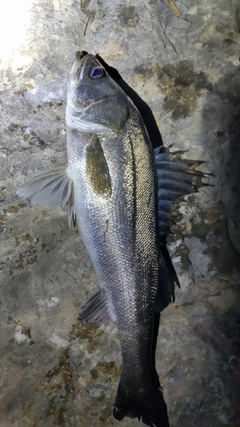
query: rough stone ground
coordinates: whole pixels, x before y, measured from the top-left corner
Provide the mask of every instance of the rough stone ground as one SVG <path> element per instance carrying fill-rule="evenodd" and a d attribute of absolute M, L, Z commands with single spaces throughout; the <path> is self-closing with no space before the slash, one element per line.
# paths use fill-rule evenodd
<path fill-rule="evenodd" d="M 172 151 L 182 150 L 185 158 L 206 160 L 200 169 L 215 174 L 207 179 L 212 185 L 189 197 L 176 208 L 178 216 L 170 241 L 170 249 L 182 286 L 176 297 L 176 303 L 167 309 L 162 316 L 157 353 L 157 367 L 169 410 L 171 427 L 240 427 L 240 343 L 239 289 L 240 257 L 239 217 L 240 135 L 239 115 L 240 83 L 239 61 L 240 17 L 239 0 L 175 0 L 182 16 L 176 17 L 167 0 L 121 1 L 28 0 L 14 3 L 10 1 L 1 6 L 1 50 L 0 147 L 1 234 L 0 247 L 1 276 L 0 299 L 1 309 L 0 360 L 0 427 L 43 427 L 64 426 L 99 427 L 120 425 L 111 414 L 121 366 L 119 342 L 114 325 L 103 328 L 88 327 L 75 319 L 79 308 L 98 286 L 98 282 L 77 230 L 68 228 L 66 209 L 55 214 L 36 207 L 30 208 L 15 198 L 16 188 L 35 172 L 66 163 L 65 126 L 64 122 L 67 74 L 75 51 L 80 49 L 100 54 L 109 64 L 117 68 L 125 80 L 150 106 L 160 129 L 164 145 Z M 126 419 L 121 424 L 127 427 L 141 425 L 135 420 Z"/>

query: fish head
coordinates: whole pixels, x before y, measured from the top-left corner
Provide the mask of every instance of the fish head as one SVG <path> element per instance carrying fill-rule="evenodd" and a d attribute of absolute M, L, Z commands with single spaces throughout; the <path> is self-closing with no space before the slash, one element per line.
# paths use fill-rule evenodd
<path fill-rule="evenodd" d="M 111 132 L 118 134 L 124 126 L 128 117 L 128 106 L 129 102 L 128 98 L 122 89 L 114 81 L 108 74 L 105 69 L 95 56 L 84 51 L 82 52 L 76 52 L 75 57 L 69 75 L 67 99 L 66 120 L 68 126 L 77 129 L 82 132 L 93 133 L 107 133 Z"/>

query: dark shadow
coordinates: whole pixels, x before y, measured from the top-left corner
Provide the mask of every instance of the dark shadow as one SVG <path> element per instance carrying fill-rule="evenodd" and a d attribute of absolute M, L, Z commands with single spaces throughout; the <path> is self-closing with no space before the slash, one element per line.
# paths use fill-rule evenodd
<path fill-rule="evenodd" d="M 219 113 L 222 126 L 217 136 L 221 145 L 221 140 L 225 141 L 226 149 L 226 158 L 222 172 L 220 177 L 221 181 L 221 190 L 220 197 L 225 209 L 228 227 L 229 237 L 238 253 L 240 254 L 240 67 L 232 73 L 223 77 L 215 87 L 215 92 L 222 101 Z"/>
<path fill-rule="evenodd" d="M 158 147 L 163 146 L 162 138 L 151 109 L 147 104 L 124 80 L 119 73 L 115 68 L 110 66 L 102 59 L 100 55 L 96 55 L 96 57 L 99 61 L 104 67 L 113 80 L 122 88 L 127 95 L 133 102 L 137 108 L 140 113 L 149 135 L 153 148 L 157 148 Z"/>
<path fill-rule="evenodd" d="M 202 113 L 203 119 L 203 129 L 210 129 L 218 123 L 218 128 L 214 130 L 215 138 L 206 149 L 210 149 L 212 158 L 211 161 L 216 166 L 217 174 L 215 170 L 214 172 L 217 177 L 215 201 L 221 204 L 225 213 L 229 238 L 239 255 L 240 253 L 240 68 L 234 68 L 232 72 L 220 79 L 218 83 L 214 85 L 213 90 L 208 96 L 205 106 Z M 233 263 L 230 259 L 230 254 L 226 254 L 227 256 L 221 261 Z M 215 152 L 216 160 L 212 157 Z M 234 260 L 236 264 L 236 258 Z"/>
<path fill-rule="evenodd" d="M 216 367 L 216 373 L 222 382 L 231 405 L 231 414 L 228 410 L 231 420 L 231 426 L 240 426 L 240 333 L 239 284 L 237 278 L 239 274 L 240 256 L 240 68 L 232 66 L 232 70 L 221 78 L 213 87 L 212 92 L 208 94 L 205 106 L 202 112 L 202 126 L 204 133 L 218 124 L 218 128 L 214 129 L 215 137 L 205 148 L 211 155 L 211 162 L 215 167 L 216 183 L 215 200 L 223 219 L 219 217 L 206 237 L 207 244 L 211 249 L 213 266 L 219 276 L 224 275 L 230 277 L 236 273 L 235 279 L 228 286 L 229 291 L 234 292 L 235 301 L 230 308 L 227 302 L 224 316 L 221 310 L 212 311 L 212 326 L 208 334 L 202 334 L 201 338 L 206 339 L 211 334 L 213 344 L 218 338 L 219 342 L 219 351 L 222 355 L 222 359 Z M 209 401 L 211 406 L 211 395 Z"/>

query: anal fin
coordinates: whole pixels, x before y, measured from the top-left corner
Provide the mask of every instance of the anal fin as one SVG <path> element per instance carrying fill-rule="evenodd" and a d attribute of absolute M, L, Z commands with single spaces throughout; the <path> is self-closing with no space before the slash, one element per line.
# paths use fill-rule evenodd
<path fill-rule="evenodd" d="M 82 308 L 78 316 L 78 320 L 84 320 L 89 323 L 93 323 L 100 327 L 103 323 L 107 323 L 111 321 L 115 321 L 115 318 L 109 306 L 106 292 L 104 288 L 103 288 L 92 296 L 88 300 Z"/>

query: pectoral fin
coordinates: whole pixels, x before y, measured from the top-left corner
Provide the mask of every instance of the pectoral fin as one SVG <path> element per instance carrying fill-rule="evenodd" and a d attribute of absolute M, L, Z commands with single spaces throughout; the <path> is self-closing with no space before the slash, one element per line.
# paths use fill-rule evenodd
<path fill-rule="evenodd" d="M 56 210 L 66 204 L 70 198 L 73 199 L 73 185 L 72 181 L 68 175 L 65 167 L 60 167 L 42 173 L 36 176 L 21 186 L 17 191 L 17 195 L 25 199 L 30 198 L 33 205 L 35 204 L 39 205 L 44 206 L 51 210 Z M 74 209 L 71 203 L 71 218 L 74 218 Z"/>
<path fill-rule="evenodd" d="M 88 143 L 86 149 L 87 177 L 91 185 L 94 192 L 98 195 L 105 199 L 111 198 L 112 192 L 111 179 L 107 162 L 105 157 L 104 152 L 98 137 L 94 135 L 92 139 Z"/>

